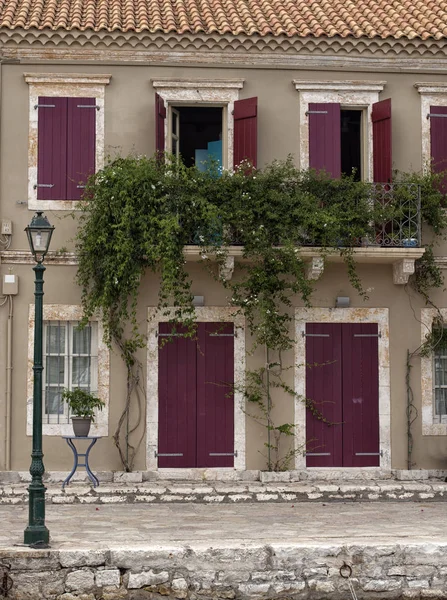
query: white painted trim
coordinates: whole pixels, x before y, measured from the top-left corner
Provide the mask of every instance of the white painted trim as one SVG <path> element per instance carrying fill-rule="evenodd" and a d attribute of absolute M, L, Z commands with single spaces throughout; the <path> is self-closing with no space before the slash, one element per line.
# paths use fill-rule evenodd
<path fill-rule="evenodd" d="M 379 94 L 383 89 L 386 83 L 385 81 L 321 81 L 293 80 L 296 89 L 299 93 L 299 127 L 300 149 L 299 154 L 300 168 L 304 170 L 309 169 L 309 123 L 307 113 L 309 103 L 339 103 L 344 107 L 353 107 L 361 109 L 365 109 L 367 117 L 364 129 L 366 155 L 363 160 L 365 168 L 364 180 L 368 181 L 372 180 L 373 172 L 373 147 L 371 114 L 373 104 L 379 101 Z"/>
<path fill-rule="evenodd" d="M 233 322 L 235 327 L 234 350 L 234 379 L 236 386 L 234 397 L 234 447 L 238 454 L 234 460 L 234 470 L 246 470 L 246 439 L 245 424 L 246 418 L 244 397 L 242 391 L 245 381 L 245 318 L 237 313 L 237 309 L 225 307 L 209 306 L 209 307 L 195 307 L 195 317 L 198 322 Z M 158 449 L 158 339 L 157 335 L 159 323 L 168 321 L 174 313 L 173 308 L 161 313 L 154 307 L 148 307 L 147 376 L 147 425 L 146 470 L 158 470 L 158 461 L 155 455 Z"/>
<path fill-rule="evenodd" d="M 418 91 L 421 97 L 421 125 L 422 147 L 422 169 L 425 170 L 429 169 L 431 162 L 431 137 L 430 130 L 431 122 L 427 115 L 429 114 L 431 105 L 443 106 L 447 106 L 447 83 L 438 82 L 438 83 L 418 82 L 413 85 Z"/>
<path fill-rule="evenodd" d="M 38 136 L 38 111 L 35 107 L 38 103 L 38 96 L 61 97 L 82 97 L 95 98 L 99 110 L 95 111 L 96 134 L 95 139 L 96 148 L 95 159 L 95 166 L 96 172 L 104 167 L 104 119 L 105 87 L 110 81 L 112 75 L 82 75 L 66 73 L 24 73 L 24 79 L 30 85 L 28 159 L 28 210 L 78 210 L 80 201 L 64 200 L 38 200 L 35 186 L 37 182 Z"/>
<path fill-rule="evenodd" d="M 302 398 L 306 398 L 305 369 L 306 365 L 305 342 L 304 336 L 306 323 L 377 323 L 381 335 L 378 339 L 379 367 L 379 424 L 380 450 L 384 452 L 380 459 L 380 466 L 372 469 L 391 470 L 391 434 L 390 411 L 390 370 L 389 347 L 389 312 L 387 308 L 348 308 L 344 309 L 316 308 L 296 308 L 295 313 L 295 390 L 296 394 L 295 405 L 295 449 L 297 450 L 295 462 L 295 469 L 306 469 L 306 461 L 302 451 L 305 447 L 306 437 L 306 410 Z M 349 468 L 333 468 L 334 472 L 349 471 Z"/>
<path fill-rule="evenodd" d="M 233 115 L 234 109 L 234 102 L 239 99 L 239 90 L 243 87 L 244 79 L 180 79 L 161 78 L 152 80 L 152 84 L 165 103 L 167 116 L 165 120 L 165 146 L 167 151 L 171 151 L 170 125 L 171 121 L 171 106 L 179 104 L 192 105 L 224 106 L 222 128 L 226 133 L 223 137 L 223 167 L 227 169 L 233 169 L 234 121 Z"/>
<path fill-rule="evenodd" d="M 433 369 L 433 354 L 421 357 L 421 384 L 422 406 L 422 435 L 447 435 L 447 423 L 434 423 L 434 392 Z M 421 309 L 421 345 L 426 341 L 426 335 L 431 333 L 434 319 L 440 314 L 444 320 L 447 320 L 447 308 L 434 309 L 430 308 Z"/>
<path fill-rule="evenodd" d="M 103 327 L 99 320 L 97 333 L 98 341 L 97 353 L 98 357 L 98 372 L 97 376 L 98 384 L 98 396 L 106 403 L 102 411 L 98 411 L 95 421 L 91 426 L 90 435 L 103 436 L 108 436 L 108 430 L 110 379 L 110 352 L 103 340 Z M 32 436 L 33 412 L 33 374 L 34 352 L 34 333 L 35 307 L 32 303 L 29 307 L 28 330 L 28 354 L 27 377 L 27 415 L 26 432 L 27 436 Z M 78 305 L 69 305 L 49 304 L 43 306 L 43 321 L 81 321 L 83 314 L 82 307 Z M 54 436 L 73 435 L 72 423 L 43 423 L 43 435 Z"/>

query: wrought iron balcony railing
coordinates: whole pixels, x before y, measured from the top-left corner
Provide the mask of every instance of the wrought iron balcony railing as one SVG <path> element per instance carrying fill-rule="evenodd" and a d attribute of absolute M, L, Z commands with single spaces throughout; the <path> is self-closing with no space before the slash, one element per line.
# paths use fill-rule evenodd
<path fill-rule="evenodd" d="M 419 185 L 406 183 L 370 183 L 370 200 L 367 204 L 365 219 L 369 233 L 366 237 L 356 238 L 341 230 L 339 239 L 330 243 L 318 234 L 304 231 L 296 245 L 311 247 L 332 246 L 379 247 L 387 248 L 410 247 L 421 247 L 421 191 Z M 190 243 L 194 246 L 203 242 L 203 236 L 212 243 L 219 243 L 224 237 L 222 230 L 204 234 L 199 227 Z M 231 235 L 231 245 L 240 246 L 244 244 L 234 231 Z M 279 239 L 278 245 L 282 244 Z"/>

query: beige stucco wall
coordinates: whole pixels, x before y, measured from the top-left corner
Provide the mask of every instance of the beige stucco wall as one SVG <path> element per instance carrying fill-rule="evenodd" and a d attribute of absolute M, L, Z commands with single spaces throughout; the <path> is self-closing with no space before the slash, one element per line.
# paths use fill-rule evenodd
<path fill-rule="evenodd" d="M 289 153 L 298 156 L 299 150 L 298 94 L 292 83 L 294 79 L 321 80 L 384 80 L 386 84 L 380 99 L 391 97 L 393 105 L 393 160 L 396 168 L 406 170 L 422 168 L 420 96 L 414 86 L 415 81 L 443 81 L 444 77 L 436 74 L 315 71 L 291 69 L 221 69 L 184 67 L 81 64 L 55 64 L 3 64 L 2 69 L 2 93 L 0 147 L 0 218 L 12 219 L 14 229 L 11 250 L 26 250 L 27 244 L 23 230 L 34 212 L 27 209 L 28 128 L 29 88 L 23 77 L 24 72 L 108 73 L 113 76 L 105 91 L 105 154 L 136 152 L 151 154 L 154 150 L 154 91 L 149 81 L 160 77 L 203 78 L 245 78 L 240 98 L 258 96 L 258 157 L 260 167 L 276 158 L 285 158 Z M 407 457 L 405 364 L 407 349 L 414 350 L 420 344 L 420 311 L 423 303 L 407 288 L 393 283 L 391 265 L 360 265 L 359 271 L 365 286 L 370 289 L 368 302 L 364 302 L 349 285 L 343 265 L 330 264 L 316 284 L 313 305 L 333 308 L 337 296 L 351 296 L 351 306 L 389 307 L 390 328 L 392 467 L 405 469 Z M 12 265 L 20 280 L 19 294 L 14 299 L 12 430 L 12 470 L 26 470 L 29 466 L 31 438 L 26 436 L 26 371 L 28 336 L 27 326 L 29 304 L 33 302 L 33 277 L 30 265 Z M 80 293 L 74 282 L 75 266 L 49 266 L 45 276 L 45 302 L 53 304 L 80 304 Z M 447 456 L 444 436 L 421 436 L 421 418 L 414 423 L 414 461 L 418 468 L 447 468 Z M 125 388 L 125 372 L 118 355 L 111 353 L 111 391 L 109 435 L 113 432 L 124 402 Z M 189 264 L 195 295 L 205 295 L 206 306 L 226 306 L 225 292 L 197 264 Z M 262 456 L 266 433 L 253 419 L 246 417 L 246 443 L 247 468 L 263 468 L 266 462 Z M 51 249 L 72 248 L 75 223 L 66 212 L 47 211 L 47 215 L 56 228 Z M 44 437 L 45 467 L 50 470 L 66 470 L 72 461 L 70 451 L 59 438 Z M 118 454 L 110 437 L 101 441 L 91 459 L 94 469 L 121 469 Z M 143 331 L 146 325 L 147 307 L 156 304 L 156 277 L 148 273 L 142 280 L 138 314 Z M 7 311 L 3 306 L 0 310 L 0 380 L 4 378 L 5 342 Z M 280 422 L 293 422 L 293 402 L 288 400 L 275 406 L 275 418 Z M 416 407 L 420 407 L 420 363 L 415 359 L 412 374 Z M 4 448 L 4 386 L 0 386 L 0 464 Z M 265 358 L 260 350 L 246 359 L 249 368 L 261 365 Z M 142 441 L 135 467 L 144 470 L 146 440 Z M 447 307 L 447 300 L 442 292 L 436 292 L 433 299 L 442 307 Z M 293 365 L 293 353 L 289 352 L 283 358 L 288 365 Z M 146 353 L 140 350 L 139 359 L 146 366 Z M 0 271 L 3 275 L 11 265 L 3 264 Z M 286 379 L 293 386 L 293 369 Z M 300 300 L 295 298 L 294 305 L 301 306 Z M 447 254 L 447 247 L 438 251 Z"/>

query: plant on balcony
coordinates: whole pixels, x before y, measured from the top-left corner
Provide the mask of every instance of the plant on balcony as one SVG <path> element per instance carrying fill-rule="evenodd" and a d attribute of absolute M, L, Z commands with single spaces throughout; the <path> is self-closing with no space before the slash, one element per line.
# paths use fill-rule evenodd
<path fill-rule="evenodd" d="M 371 201 L 371 185 L 349 177 L 334 181 L 324 174 L 297 170 L 291 159 L 275 162 L 259 171 L 245 164 L 234 172 L 224 171 L 219 178 L 210 170 L 203 172 L 185 166 L 175 160 L 131 156 L 115 159 L 90 179 L 82 206 L 76 243 L 79 262 L 77 280 L 81 288 L 85 322 L 97 311 L 103 320 L 106 342 L 117 344 L 127 369 L 127 390 L 125 407 L 113 437 L 125 469 L 131 470 L 134 458 L 145 433 L 140 426 L 143 397 L 141 383 L 142 368 L 137 352 L 147 344 L 137 308 L 140 280 L 145 271 L 152 271 L 159 276 L 158 307 L 161 311 L 175 307 L 174 322 L 185 326 L 189 335 L 194 335 L 194 308 L 192 304 L 191 282 L 185 264 L 183 248 L 192 242 L 200 247 L 204 265 L 214 277 L 226 287 L 230 303 L 243 313 L 255 344 L 264 346 L 276 357 L 270 362 L 281 364 L 281 353 L 293 347 L 291 307 L 300 299 L 306 306 L 311 304 L 313 283 L 306 278 L 306 267 L 301 248 L 306 245 L 317 246 L 323 259 L 332 252 L 339 251 L 345 263 L 351 284 L 366 298 L 354 261 L 354 247 L 361 245 L 365 239 L 375 239 L 376 223 L 398 221 L 402 208 L 390 199 L 388 203 Z M 216 266 L 223 263 L 233 242 L 242 245 L 244 261 L 238 265 L 237 277 L 229 281 L 221 280 Z M 434 200 L 430 196 L 430 208 L 425 208 L 428 222 L 441 224 Z M 138 440 L 131 444 L 132 432 L 142 432 Z M 135 404 L 134 421 L 130 422 L 132 399 Z M 285 427 L 280 433 L 287 436 L 293 429 Z"/>

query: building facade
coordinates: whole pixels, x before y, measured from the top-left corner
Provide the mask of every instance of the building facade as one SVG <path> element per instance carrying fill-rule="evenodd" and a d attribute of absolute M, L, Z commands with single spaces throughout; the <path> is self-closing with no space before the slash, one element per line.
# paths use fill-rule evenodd
<path fill-rule="evenodd" d="M 5 0 L 0 7 L 0 164 L 1 274 L 3 284 L 18 280 L 18 290 L 5 286 L 0 316 L 0 371 L 5 385 L 0 386 L 0 466 L 5 470 L 28 469 L 32 426 L 33 263 L 23 231 L 36 210 L 43 210 L 56 229 L 46 263 L 44 309 L 44 449 L 46 470 L 67 470 L 72 458 L 61 436 L 71 433 L 68 411 L 61 401 L 61 389 L 79 387 L 95 391 L 106 403 L 92 432 L 103 437 L 94 454 L 98 470 L 120 470 L 122 466 L 112 438 L 125 401 L 126 373 L 118 354 L 104 344 L 100 321 L 80 331 L 76 326 L 82 316 L 80 291 L 75 282 L 76 257 L 73 251 L 77 207 L 83 191 L 82 177 L 102 168 L 109 155 L 151 154 L 163 148 L 199 164 L 204 156 L 213 156 L 227 170 L 248 156 L 258 167 L 291 154 L 299 168 L 324 168 L 335 177 L 355 170 L 361 179 L 391 185 L 393 169 L 420 171 L 432 162 L 439 169 L 447 158 L 446 2 L 425 2 L 422 12 L 402 6 L 396 15 L 391 2 L 377 1 L 365 17 L 356 6 L 351 15 L 335 0 L 325 12 L 315 1 L 295 7 L 286 2 L 214 5 L 210 2 L 173 9 L 155 2 L 90 8 L 88 1 L 64 6 L 45 0 L 43 9 L 26 1 Z M 365 302 L 350 285 L 346 268 L 337 252 L 324 260 L 311 248 L 302 249 L 315 290 L 311 309 L 294 301 L 295 348 L 283 358 L 290 367 L 286 378 L 297 394 L 297 401 L 276 402 L 274 413 L 279 420 L 295 423 L 295 453 L 289 469 L 400 469 L 408 467 L 408 422 L 407 353 L 416 350 L 432 327 L 436 313 L 407 284 L 433 233 L 425 229 L 417 239 L 356 248 L 355 259 L 369 297 Z M 196 310 L 199 341 L 179 339 L 160 349 L 159 338 L 168 333 L 167 318 L 156 314 L 157 276 L 147 273 L 142 279 L 137 315 L 148 346 L 138 354 L 144 366 L 144 407 L 136 432 L 142 439 L 134 466 L 138 470 L 179 469 L 265 469 L 266 430 L 248 415 L 240 390 L 229 403 L 216 385 L 211 395 L 205 384 L 225 379 L 243 383 L 245 368 L 255 368 L 266 360 L 259 349 L 253 352 L 244 319 L 229 305 L 225 292 L 201 267 L 199 249 L 189 245 L 184 251 L 195 295 L 205 298 Z M 447 403 L 444 396 L 447 359 L 440 353 L 412 361 L 411 378 L 415 419 L 411 426 L 413 467 L 423 469 L 447 469 Z M 329 428 L 311 419 L 299 397 L 323 397 L 337 426 Z M 325 376 L 305 372 L 308 362 L 332 363 Z M 443 290 L 433 292 L 433 302 L 447 317 L 447 302 Z M 228 278 L 242 253 L 236 246 L 229 253 Z M 436 246 L 438 265 L 447 266 L 447 245 Z M 305 449 L 308 437 L 319 442 Z"/>

